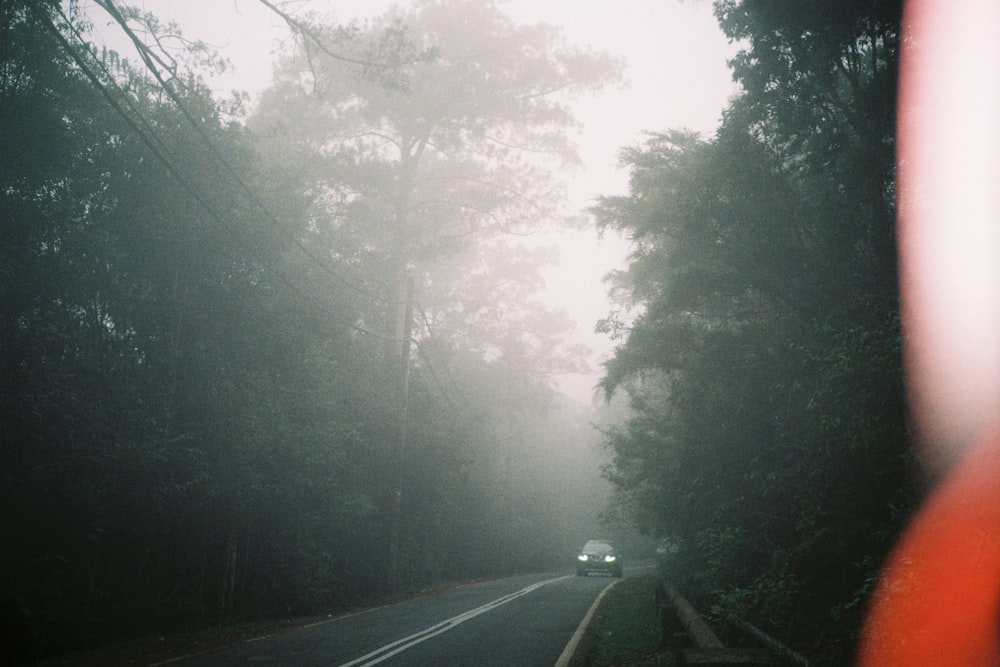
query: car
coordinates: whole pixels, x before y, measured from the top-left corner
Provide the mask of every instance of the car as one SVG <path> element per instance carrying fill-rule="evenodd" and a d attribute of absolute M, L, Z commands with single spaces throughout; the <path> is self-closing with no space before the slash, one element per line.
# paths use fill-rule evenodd
<path fill-rule="evenodd" d="M 576 570 L 577 576 L 585 576 L 592 572 L 604 572 L 616 577 L 621 577 L 623 572 L 623 558 L 621 554 L 612 543 L 606 540 L 587 540 L 577 557 Z"/>

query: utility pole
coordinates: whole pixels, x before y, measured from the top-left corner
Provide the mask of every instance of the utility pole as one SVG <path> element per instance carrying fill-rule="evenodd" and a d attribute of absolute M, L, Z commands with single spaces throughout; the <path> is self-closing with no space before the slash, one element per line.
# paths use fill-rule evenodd
<path fill-rule="evenodd" d="M 405 298 L 401 331 L 398 377 L 398 387 L 396 433 L 393 454 L 393 494 L 390 521 L 390 553 L 388 575 L 388 588 L 391 593 L 398 592 L 400 538 L 402 521 L 403 473 L 407 439 L 408 421 L 408 398 L 412 328 L 413 294 L 413 277 L 408 275 L 406 279 Z"/>
<path fill-rule="evenodd" d="M 389 559 L 387 575 L 387 588 L 392 593 L 397 592 L 399 583 L 399 553 L 402 528 L 403 488 L 408 416 L 408 396 L 414 279 L 411 261 L 411 201 L 413 196 L 415 171 L 426 143 L 415 141 L 412 137 L 402 136 L 400 146 L 399 180 L 394 205 L 396 227 L 389 259 L 389 292 L 387 322 L 390 348 L 398 342 L 399 346 L 389 354 L 398 353 L 396 416 L 396 431 L 391 463 L 392 469 L 392 492 L 389 523 Z"/>

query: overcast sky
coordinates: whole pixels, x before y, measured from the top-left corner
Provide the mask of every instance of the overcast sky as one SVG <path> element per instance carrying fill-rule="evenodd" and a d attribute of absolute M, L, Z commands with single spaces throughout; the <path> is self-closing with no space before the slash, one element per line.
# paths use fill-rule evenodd
<path fill-rule="evenodd" d="M 518 22 L 559 25 L 569 43 L 606 51 L 624 58 L 628 85 L 581 101 L 576 113 L 583 126 L 578 139 L 584 170 L 567 176 L 573 205 L 583 209 L 598 196 L 625 192 L 627 174 L 616 167 L 620 148 L 641 142 L 643 132 L 683 127 L 711 135 L 717 125 L 728 98 L 735 90 L 726 61 L 735 50 L 718 29 L 708 0 L 499 0 L 500 7 Z M 133 3 L 163 18 L 177 21 L 187 36 L 208 42 L 232 61 L 232 72 L 214 81 L 222 93 L 233 89 L 244 90 L 254 96 L 269 84 L 273 57 L 288 38 L 284 23 L 257 0 L 137 0 Z M 576 322 L 580 341 L 595 350 L 595 368 L 610 351 L 610 341 L 593 333 L 594 323 L 610 311 L 601 279 L 609 270 L 623 266 L 625 247 L 615 239 L 597 240 L 593 233 L 576 233 L 559 238 L 561 263 L 547 273 L 548 299 L 553 305 L 564 308 Z M 279 4 L 292 13 L 311 11 L 330 13 L 340 19 L 375 17 L 397 2 L 388 0 L 303 0 Z M 587 402 L 598 376 L 564 378 L 562 389 Z M 90 3 L 90 13 L 99 27 L 107 21 L 101 9 Z"/>

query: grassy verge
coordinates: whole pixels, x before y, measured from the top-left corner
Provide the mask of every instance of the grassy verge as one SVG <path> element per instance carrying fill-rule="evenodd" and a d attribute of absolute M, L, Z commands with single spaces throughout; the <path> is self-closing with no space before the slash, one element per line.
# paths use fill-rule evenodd
<path fill-rule="evenodd" d="M 626 578 L 608 592 L 597 611 L 589 629 L 588 645 L 590 652 L 586 663 L 587 667 L 607 667 L 656 666 L 667 667 L 673 665 L 668 655 L 657 655 L 661 645 L 661 631 L 657 605 L 656 591 L 659 581 L 656 575 Z"/>

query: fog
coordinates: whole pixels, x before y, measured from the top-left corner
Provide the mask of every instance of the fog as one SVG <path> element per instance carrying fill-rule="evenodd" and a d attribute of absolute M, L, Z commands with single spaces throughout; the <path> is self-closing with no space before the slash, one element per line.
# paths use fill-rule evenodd
<path fill-rule="evenodd" d="M 653 556 L 653 543 L 672 545 L 660 563 L 678 588 L 720 617 L 744 617 L 833 665 L 847 662 L 879 567 L 920 497 L 907 429 L 895 236 L 895 82 L 902 47 L 902 3 L 422 0 L 408 3 L 146 0 L 131 8 L 111 0 L 7 1 L 0 12 L 0 332 L 4 617 L 17 636 L 11 650 L 22 662 L 134 637 L 338 613 L 447 584 L 524 573 L 572 572 L 576 550 L 591 537 L 617 540 L 631 559 Z"/>
<path fill-rule="evenodd" d="M 611 341 L 591 333 L 611 308 L 601 277 L 624 261 L 624 244 L 611 233 L 600 239 L 585 208 L 602 194 L 624 187 L 615 154 L 649 116 L 621 117 L 625 96 L 629 60 L 596 39 L 632 31 L 594 33 L 596 16 L 540 13 L 528 5 L 454 1 L 388 8 L 365 2 L 356 22 L 350 6 L 309 4 L 144 2 L 137 10 L 102 0 L 13 13 L 11 61 L 23 74 L 5 81 L 7 158 L 4 201 L 25 232 L 6 239 L 3 274 L 18 277 L 7 289 L 3 342 L 8 373 L 5 502 L 18 548 L 4 555 L 18 653 L 32 658 L 92 643 L 262 618 L 326 613 L 432 585 L 521 572 L 568 571 L 585 539 L 608 537 L 639 545 L 626 515 L 610 510 L 611 488 L 601 473 L 610 460 L 597 425 L 613 419 L 594 394 Z M 677 14 L 704 23 L 705 8 Z"/>
<path fill-rule="evenodd" d="M 559 390 L 586 404 L 594 399 L 601 366 L 613 348 L 613 341 L 594 331 L 595 324 L 617 306 L 609 298 L 605 275 L 624 266 L 629 245 L 611 230 L 598 234 L 586 210 L 601 196 L 619 194 L 626 190 L 628 174 L 619 161 L 619 150 L 641 142 L 645 132 L 682 126 L 708 135 L 716 129 L 726 102 L 738 89 L 726 64 L 736 51 L 720 30 L 709 2 L 656 2 L 649 0 L 588 3 L 584 6 L 567 0 L 505 0 L 498 7 L 518 24 L 551 24 L 568 44 L 601 50 L 621 60 L 623 79 L 614 85 L 566 100 L 576 122 L 566 130 L 579 156 L 578 164 L 562 166 L 548 176 L 565 192 L 559 219 L 572 222 L 533 230 L 515 242 L 554 249 L 540 269 L 544 282 L 537 296 L 551 309 L 564 310 L 574 325 L 572 338 L 588 349 L 587 362 L 579 371 L 555 376 Z M 297 42 L 286 21 L 257 0 L 238 0 L 232 3 L 207 4 L 198 0 L 145 0 L 139 6 L 165 20 L 176 21 L 187 38 L 202 40 L 227 60 L 225 71 L 204 73 L 216 96 L 223 98 L 238 90 L 248 95 L 250 111 L 272 80 L 274 64 Z M 292 14 L 307 16 L 314 11 L 333 23 L 372 20 L 400 3 L 389 0 L 346 0 L 333 3 L 314 2 L 296 6 Z M 109 25 L 103 10 L 95 6 L 92 12 L 97 38 L 126 54 L 132 53 L 131 45 L 117 25 Z"/>

